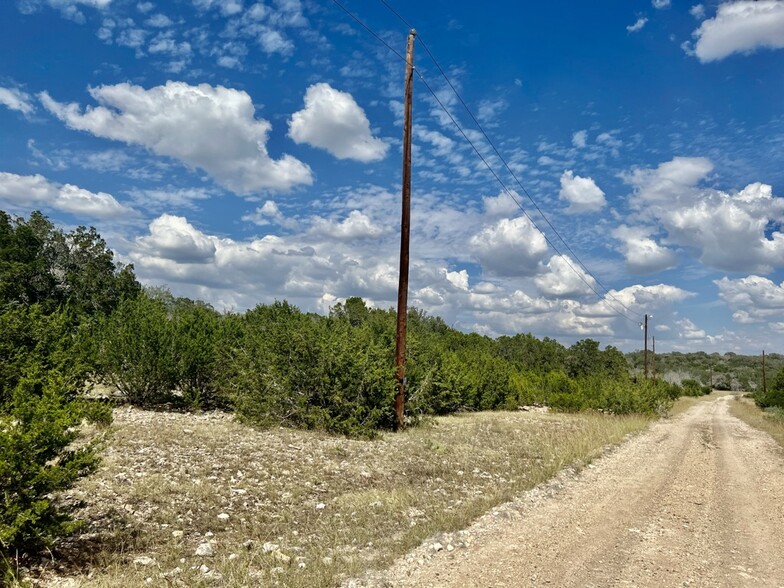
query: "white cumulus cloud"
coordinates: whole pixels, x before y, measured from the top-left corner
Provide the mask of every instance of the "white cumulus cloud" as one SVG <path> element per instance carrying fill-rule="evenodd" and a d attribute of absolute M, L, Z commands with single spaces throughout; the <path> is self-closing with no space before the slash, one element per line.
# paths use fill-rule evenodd
<path fill-rule="evenodd" d="M 715 17 L 705 20 L 693 34 L 696 39 L 694 54 L 704 63 L 723 59 L 734 53 L 751 53 L 761 48 L 778 49 L 784 48 L 784 3 L 780 0 L 740 0 L 721 4 Z"/>
<path fill-rule="evenodd" d="M 675 323 L 680 330 L 679 337 L 690 340 L 704 339 L 706 336 L 706 332 L 698 327 L 690 319 L 681 319 Z"/>
<path fill-rule="evenodd" d="M 182 82 L 169 81 L 164 85 L 147 89 L 128 83 L 90 88 L 90 94 L 100 104 L 81 109 L 79 105 L 58 103 L 45 92 L 39 95 L 45 107 L 71 128 L 88 132 L 94 135 L 143 146 L 158 155 L 173 157 L 190 167 L 203 169 L 221 186 L 240 194 L 271 190 L 286 191 L 295 186 L 312 183 L 311 169 L 290 154 L 273 161 L 267 151 L 266 144 L 271 125 L 268 121 L 256 118 L 252 99 L 246 92 L 207 84 L 192 86 Z"/>
<path fill-rule="evenodd" d="M 784 282 L 778 284 L 767 278 L 755 275 L 751 275 L 740 279 L 730 279 L 726 277 L 714 282 L 719 289 L 720 296 L 733 312 L 733 321 L 743 324 L 758 323 L 765 323 L 784 320 Z"/>
<path fill-rule="evenodd" d="M 584 178 L 579 176 L 575 176 L 572 170 L 565 170 L 560 179 L 561 184 L 560 197 L 569 203 L 566 213 L 575 214 L 590 212 L 595 212 L 602 209 L 606 204 L 604 193 L 596 184 L 592 178 Z"/>
<path fill-rule="evenodd" d="M 339 159 L 351 159 L 363 162 L 377 161 L 384 158 L 389 146 L 382 140 L 372 136 L 369 121 L 363 110 L 355 101 L 351 94 L 337 90 L 325 83 L 317 83 L 309 87 L 306 92 L 304 109 L 294 113 L 289 121 L 289 135 L 296 143 L 305 143 L 318 148 L 324 149 Z"/>
<path fill-rule="evenodd" d="M 698 186 L 714 167 L 709 160 L 702 158 L 676 158 L 652 170 L 637 170 L 624 176 L 625 180 L 636 188 L 631 203 L 641 214 L 659 223 L 667 233 L 664 244 L 677 244 L 695 252 L 702 263 L 710 267 L 731 271 L 750 271 L 766 273 L 784 265 L 784 235 L 780 228 L 784 218 L 784 198 L 774 196 L 770 185 L 754 182 L 735 194 Z"/>
<path fill-rule="evenodd" d="M 4 202 L 13 206 L 28 209 L 41 206 L 54 208 L 77 216 L 82 215 L 93 218 L 120 218 L 137 214 L 132 209 L 119 203 L 112 195 L 101 192 L 95 193 L 71 184 L 61 184 L 50 181 L 40 175 L 25 176 L 0 171 L 0 202 Z"/>
<path fill-rule="evenodd" d="M 502 219 L 492 225 L 484 227 L 480 232 L 471 237 L 470 242 L 471 249 L 480 261 L 483 268 L 493 274 L 505 276 L 530 276 L 536 274 L 540 262 L 546 254 L 548 249 L 544 236 L 526 217 L 522 216 L 512 219 Z"/>
<path fill-rule="evenodd" d="M 0 103 L 10 109 L 21 112 L 26 115 L 32 114 L 35 110 L 35 109 L 31 101 L 31 97 L 26 93 L 17 88 L 12 88 L 0 87 Z"/>
<path fill-rule="evenodd" d="M 576 261 L 567 256 L 555 255 L 550 260 L 545 267 L 546 272 L 535 277 L 534 281 L 540 293 L 548 298 L 560 298 L 575 299 L 593 293 L 592 288 L 596 289 L 596 283 L 593 277 L 585 274 Z"/>
<path fill-rule="evenodd" d="M 214 259 L 216 249 L 215 238 L 208 237 L 194 227 L 183 217 L 164 214 L 151 222 L 149 226 L 150 235 L 137 238 L 137 244 L 140 250 L 161 258 L 183 264 L 194 263 L 208 263 Z"/>
<path fill-rule="evenodd" d="M 365 214 L 357 210 L 353 210 L 349 214 L 343 221 L 337 222 L 325 219 L 318 219 L 313 223 L 312 231 L 323 236 L 343 240 L 347 240 L 377 238 L 385 232 L 383 228 L 375 223 Z"/>
<path fill-rule="evenodd" d="M 625 258 L 627 269 L 634 274 L 646 274 L 653 273 L 674 267 L 677 262 L 677 256 L 673 251 L 657 243 L 650 235 L 650 230 L 640 227 L 629 227 L 625 225 L 621 225 L 612 231 L 612 236 L 622 242 L 621 251 Z"/>

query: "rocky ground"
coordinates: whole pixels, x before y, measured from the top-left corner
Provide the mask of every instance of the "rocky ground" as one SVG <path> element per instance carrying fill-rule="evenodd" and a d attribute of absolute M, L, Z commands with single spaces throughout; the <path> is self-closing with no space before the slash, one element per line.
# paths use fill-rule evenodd
<path fill-rule="evenodd" d="M 98 587 L 157 586 L 287 586 L 309 588 L 334 586 L 369 569 L 382 569 L 429 538 L 430 551 L 456 552 L 468 550 L 475 542 L 473 530 L 461 531 L 480 515 L 518 496 L 573 463 L 577 468 L 595 458 L 606 447 L 649 425 L 645 418 L 598 415 L 561 415 L 538 412 L 483 413 L 440 418 L 397 435 L 389 433 L 374 441 L 352 440 L 313 432 L 278 429 L 264 431 L 246 427 L 225 413 L 193 414 L 118 408 L 100 471 L 82 481 L 65 499 L 83 504 L 76 513 L 87 522 L 81 533 L 58 544 L 53 553 L 29 564 L 31 581 L 42 586 Z"/>

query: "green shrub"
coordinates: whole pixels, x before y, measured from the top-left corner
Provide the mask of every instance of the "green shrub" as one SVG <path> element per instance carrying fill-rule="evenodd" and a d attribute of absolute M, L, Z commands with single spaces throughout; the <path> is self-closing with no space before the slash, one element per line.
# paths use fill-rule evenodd
<path fill-rule="evenodd" d="M 177 367 L 174 344 L 174 332 L 166 305 L 163 301 L 143 293 L 136 297 L 123 300 L 112 315 L 102 325 L 100 337 L 100 359 L 103 374 L 131 404 L 146 406 L 161 403 L 171 399 L 171 393 L 177 383 Z"/>
<path fill-rule="evenodd" d="M 761 408 L 766 408 L 773 407 L 784 408 L 784 367 L 778 371 L 778 372 L 768 387 L 766 395 L 761 390 L 754 394 L 756 404 Z"/>
<path fill-rule="evenodd" d="M 28 306 L 9 305 L 0 311 L 0 406 L 10 401 L 12 392 L 25 376 L 39 372 L 55 371 L 66 380 L 70 390 L 80 390 L 93 369 L 93 358 L 89 333 L 75 325 L 72 314 L 67 310 L 45 314 L 40 304 Z"/>
<path fill-rule="evenodd" d="M 173 303 L 172 334 L 174 365 L 176 385 L 182 393 L 182 401 L 191 409 L 214 408 L 222 403 L 217 395 L 217 383 L 223 334 L 223 319 L 213 308 L 206 304 L 185 299 L 178 299 Z"/>
<path fill-rule="evenodd" d="M 78 400 L 70 400 L 75 395 L 58 375 L 51 373 L 38 378 L 24 378 L 16 386 L 12 400 L 0 417 L 0 581 L 9 579 L 14 569 L 13 559 L 50 545 L 57 536 L 72 532 L 79 525 L 70 516 L 69 510 L 57 502 L 55 494 L 72 486 L 77 479 L 93 471 L 98 463 L 96 441 L 74 444 L 79 435 L 78 427 L 84 418 L 106 424 L 111 420 L 110 408 L 100 405 L 87 405 Z"/>
<path fill-rule="evenodd" d="M 243 317 L 241 334 L 229 347 L 221 388 L 228 394 L 237 413 L 243 420 L 264 426 L 279 425 L 321 429 L 353 436 L 373 436 L 378 429 L 392 426 L 394 386 L 392 355 L 390 348 L 375 337 L 373 325 L 361 322 L 352 327 L 349 317 L 338 316 L 327 319 L 304 314 L 286 302 L 277 302 L 269 306 L 258 306 Z"/>

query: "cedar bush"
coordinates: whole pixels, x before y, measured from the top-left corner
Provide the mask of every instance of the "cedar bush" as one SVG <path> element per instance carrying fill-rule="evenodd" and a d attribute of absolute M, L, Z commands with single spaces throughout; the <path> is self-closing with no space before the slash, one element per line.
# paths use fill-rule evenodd
<path fill-rule="evenodd" d="M 326 319 L 305 314 L 286 302 L 277 302 L 269 306 L 259 306 L 244 315 L 240 334 L 229 347 L 221 389 L 230 399 L 239 417 L 245 421 L 264 426 L 285 425 L 311 429 L 315 428 L 353 436 L 373 436 L 378 429 L 391 426 L 394 389 L 391 352 L 374 335 L 374 325 L 360 322 L 352 326 L 350 317 L 339 314 Z"/>
<path fill-rule="evenodd" d="M 23 378 L 15 388 L 12 401 L 0 415 L 0 515 L 0 579 L 10 580 L 20 556 L 51 545 L 56 537 L 73 532 L 80 524 L 71 518 L 69 509 L 58 503 L 55 493 L 70 488 L 77 479 L 93 471 L 97 467 L 99 443 L 96 438 L 79 446 L 75 442 L 79 435 L 79 426 L 84 418 L 107 425 L 111 420 L 110 408 L 102 405 L 89 405 L 79 400 L 72 400 L 73 394 L 60 376 L 54 374 L 42 375 Z"/>
<path fill-rule="evenodd" d="M 224 336 L 224 322 L 221 317 L 210 305 L 185 299 L 178 299 L 173 302 L 171 321 L 174 369 L 174 375 L 177 387 L 181 391 L 184 404 L 192 409 L 214 408 L 224 405 L 217 392 L 217 382 L 220 366 L 221 348 Z"/>
<path fill-rule="evenodd" d="M 136 297 L 123 300 L 112 314 L 102 325 L 99 343 L 102 373 L 127 401 L 135 405 L 148 406 L 165 402 L 170 399 L 177 382 L 177 371 L 174 347 L 174 332 L 164 300 L 142 293 Z"/>
<path fill-rule="evenodd" d="M 761 408 L 784 408 L 784 368 L 781 368 L 777 373 L 768 387 L 766 395 L 760 390 L 756 392 L 754 396 L 756 404 Z"/>

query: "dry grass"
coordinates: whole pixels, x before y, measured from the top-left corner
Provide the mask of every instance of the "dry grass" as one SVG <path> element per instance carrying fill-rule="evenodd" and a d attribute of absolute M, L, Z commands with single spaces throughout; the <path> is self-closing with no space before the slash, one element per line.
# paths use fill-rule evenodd
<path fill-rule="evenodd" d="M 81 483 L 71 498 L 86 501 L 81 516 L 89 521 L 83 535 L 61 546 L 57 565 L 51 564 L 42 577 L 47 585 L 59 585 L 66 576 L 72 586 L 98 587 L 157 586 L 250 586 L 273 585 L 311 588 L 336 585 L 342 578 L 360 575 L 364 570 L 383 567 L 437 532 L 451 532 L 466 527 L 474 518 L 545 480 L 567 464 L 584 464 L 599 454 L 603 446 L 621 441 L 627 434 L 643 429 L 650 420 L 640 416 L 564 415 L 524 413 L 484 413 L 446 417 L 398 435 L 388 434 L 376 441 L 359 441 L 294 430 L 257 431 L 221 414 L 195 415 L 149 412 L 126 408 L 115 411 L 115 432 L 99 472 Z M 210 543 L 213 556 L 194 555 L 201 543 Z"/>
<path fill-rule="evenodd" d="M 736 402 L 730 403 L 730 410 L 732 415 L 742 420 L 751 426 L 769 433 L 783 448 L 784 446 L 784 411 L 768 412 L 763 411 L 757 407 L 750 398 L 736 397 Z"/>

